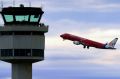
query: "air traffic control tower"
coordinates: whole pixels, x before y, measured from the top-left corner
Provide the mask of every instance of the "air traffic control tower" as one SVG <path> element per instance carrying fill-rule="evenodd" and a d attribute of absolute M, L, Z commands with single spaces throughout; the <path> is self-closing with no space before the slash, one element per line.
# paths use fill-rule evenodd
<path fill-rule="evenodd" d="M 44 55 L 45 41 L 45 37 L 44 33 L 48 32 L 48 26 L 44 25 L 46 24 L 40 23 L 40 21 L 43 13 L 44 13 L 41 8 L 35 7 L 24 7 L 24 5 L 20 5 L 20 7 L 7 7 L 2 9 L 1 14 L 4 22 L 4 26 L 1 26 L 0 29 L 0 60 L 11 63 L 12 65 L 12 79 L 32 79 L 32 63 L 33 63 L 44 60 Z"/>

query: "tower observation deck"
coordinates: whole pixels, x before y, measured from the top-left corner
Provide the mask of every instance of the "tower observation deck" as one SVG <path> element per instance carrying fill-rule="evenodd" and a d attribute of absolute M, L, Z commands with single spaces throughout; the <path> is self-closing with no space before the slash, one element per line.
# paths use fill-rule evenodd
<path fill-rule="evenodd" d="M 32 79 L 32 63 L 44 60 L 44 56 L 45 42 L 45 37 L 44 33 L 48 32 L 48 26 L 43 23 L 40 23 L 41 18 L 44 12 L 43 12 L 41 8 L 35 7 L 24 7 L 24 5 L 20 5 L 20 7 L 9 7 L 3 8 L 1 12 L 0 12 L 2 16 L 4 22 L 4 26 L 1 26 L 0 29 L 0 60 L 11 63 L 12 65 L 12 79 Z"/>

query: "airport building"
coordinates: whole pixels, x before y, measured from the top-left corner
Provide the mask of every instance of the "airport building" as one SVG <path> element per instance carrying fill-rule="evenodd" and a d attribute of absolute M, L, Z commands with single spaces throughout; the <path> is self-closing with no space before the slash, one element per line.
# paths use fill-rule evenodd
<path fill-rule="evenodd" d="M 42 16 L 44 12 L 43 13 L 42 8 L 34 7 L 23 7 L 25 6 L 21 4 L 20 7 L 6 7 L 2 8 L 1 15 L 4 22 L 4 26 L 1 26 L 0 29 L 0 60 L 7 62 L 12 64 L 12 79 L 32 79 L 32 63 L 33 63 L 44 60 L 44 56 L 45 42 L 45 33 L 48 32 L 48 25 L 44 25 L 46 24 L 40 22 Z"/>

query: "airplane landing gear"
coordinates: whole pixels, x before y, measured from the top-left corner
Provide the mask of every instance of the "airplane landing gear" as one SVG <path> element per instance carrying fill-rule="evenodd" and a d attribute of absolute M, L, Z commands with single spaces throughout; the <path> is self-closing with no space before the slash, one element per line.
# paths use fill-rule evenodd
<path fill-rule="evenodd" d="M 85 44 L 83 48 L 86 48 Z"/>
<path fill-rule="evenodd" d="M 89 46 L 87 46 L 87 49 L 89 49 Z"/>

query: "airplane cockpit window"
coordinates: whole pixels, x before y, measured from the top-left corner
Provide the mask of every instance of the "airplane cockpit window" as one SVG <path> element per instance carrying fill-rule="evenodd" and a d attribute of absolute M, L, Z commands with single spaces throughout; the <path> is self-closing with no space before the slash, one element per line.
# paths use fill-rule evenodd
<path fill-rule="evenodd" d="M 13 22 L 13 15 L 4 15 L 6 22 Z"/>

